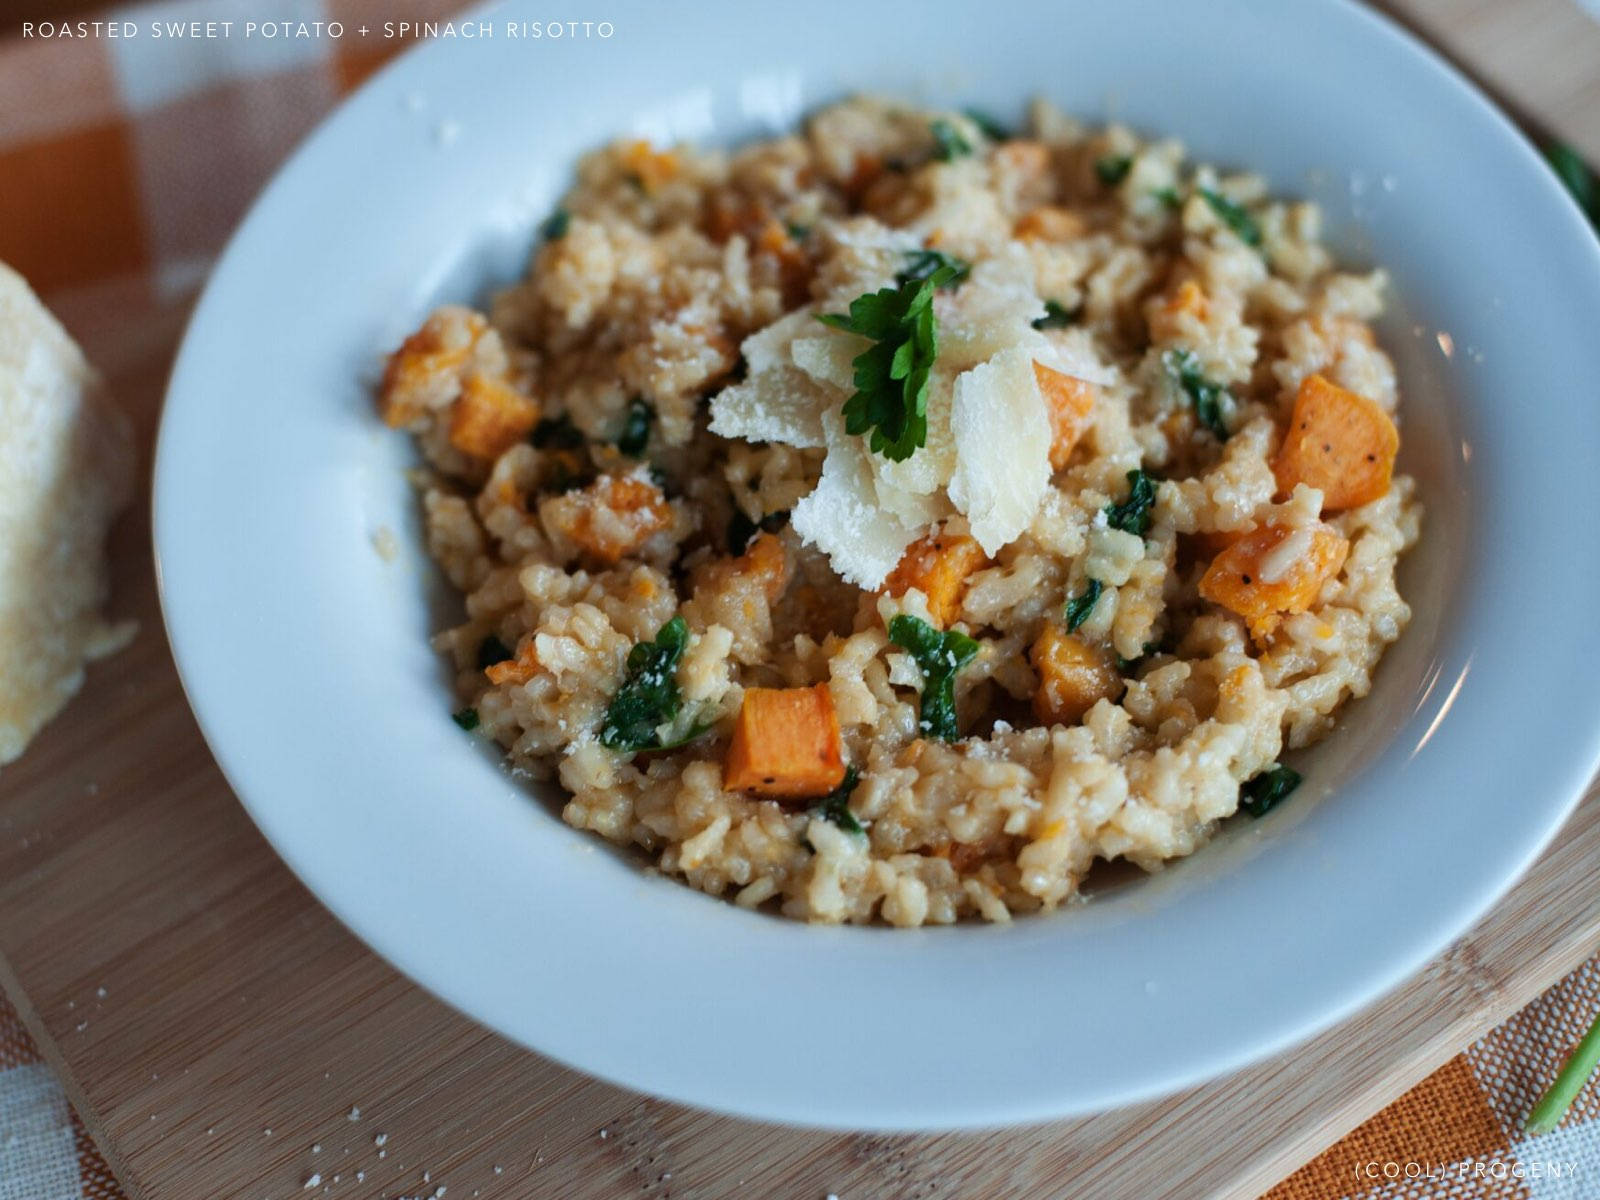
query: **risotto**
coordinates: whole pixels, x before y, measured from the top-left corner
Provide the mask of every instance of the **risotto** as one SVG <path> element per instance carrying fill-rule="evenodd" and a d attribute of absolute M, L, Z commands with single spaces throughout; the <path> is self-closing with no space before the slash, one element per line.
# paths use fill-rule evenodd
<path fill-rule="evenodd" d="M 1396 473 L 1398 384 L 1370 326 L 1384 304 L 1384 273 L 1340 271 L 1320 244 L 1317 208 L 1268 196 L 1262 179 L 1187 162 L 1180 144 L 1081 125 L 1040 103 L 1017 132 L 980 117 L 858 98 L 817 113 L 803 131 L 724 154 L 624 141 L 583 158 L 575 186 L 545 226 L 527 278 L 480 311 L 441 308 L 389 358 L 379 394 L 383 418 L 417 437 L 428 550 L 466 602 L 464 621 L 435 638 L 457 671 L 458 723 L 500 744 L 517 774 L 560 781 L 566 822 L 642 852 L 697 889 L 806 920 L 911 926 L 1050 909 L 1074 898 L 1097 860 L 1126 860 L 1148 870 L 1193 851 L 1240 808 L 1260 816 L 1300 781 L 1279 758 L 1328 734 L 1411 617 L 1394 576 L 1421 523 L 1412 480 Z"/>

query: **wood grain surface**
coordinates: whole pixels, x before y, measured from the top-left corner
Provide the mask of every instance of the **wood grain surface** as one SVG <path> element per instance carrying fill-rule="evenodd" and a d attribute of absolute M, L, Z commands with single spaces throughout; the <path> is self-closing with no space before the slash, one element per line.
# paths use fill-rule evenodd
<path fill-rule="evenodd" d="M 1600 890 L 1591 885 L 1600 843 L 1600 797 L 1588 800 L 1541 863 L 1481 927 L 1381 1004 L 1284 1057 L 1171 1099 L 1074 1122 L 988 1133 L 920 1137 L 807 1133 L 710 1116 L 603 1085 L 505 1044 L 401 979 L 335 922 L 278 861 L 228 792 L 185 705 L 160 625 L 143 508 L 119 525 L 115 540 L 116 612 L 138 616 L 142 631 L 128 651 L 94 668 L 83 695 L 0 780 L 0 977 L 134 1200 L 394 1196 L 597 1197 L 1014 1197 L 1177 1198 L 1253 1196 L 1370 1115 L 1586 957 L 1600 941 Z M 1534 119 L 1600 155 L 1600 30 L 1559 0 L 1504 6 L 1481 0 L 1406 0 L 1404 16 L 1448 44 Z M 134 414 L 148 455 L 166 372 L 186 311 L 129 291 L 126 319 L 96 325 L 62 313 Z M 1520 13 L 1515 37 L 1504 36 L 1509 7 Z"/>

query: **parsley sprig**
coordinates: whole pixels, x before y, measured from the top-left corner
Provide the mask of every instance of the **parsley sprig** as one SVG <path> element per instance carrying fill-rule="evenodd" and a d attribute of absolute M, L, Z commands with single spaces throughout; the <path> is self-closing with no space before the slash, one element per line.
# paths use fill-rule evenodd
<path fill-rule="evenodd" d="M 851 302 L 849 314 L 818 314 L 817 319 L 827 325 L 868 338 L 876 343 L 853 359 L 855 392 L 843 406 L 847 432 L 857 436 L 871 432 L 870 449 L 894 461 L 904 461 L 927 443 L 927 382 L 939 349 L 936 318 L 932 306 L 934 292 L 954 279 L 953 267 L 940 266 L 924 278 L 861 296 Z"/>
<path fill-rule="evenodd" d="M 1126 477 L 1130 486 L 1127 499 L 1122 502 L 1108 505 L 1104 510 L 1110 528 L 1142 536 L 1147 532 L 1152 520 L 1152 510 L 1156 497 L 1156 478 L 1141 469 L 1128 471 Z"/>
<path fill-rule="evenodd" d="M 949 742 L 959 738 L 954 692 L 955 675 L 978 655 L 981 646 L 976 640 L 958 631 L 941 631 L 917 617 L 907 614 L 898 614 L 888 624 L 889 641 L 908 651 L 915 660 L 923 676 L 923 684 L 918 729 L 926 736 Z"/>
<path fill-rule="evenodd" d="M 709 730 L 710 725 L 696 723 L 683 733 L 664 744 L 658 730 L 678 717 L 683 703 L 676 679 L 677 666 L 687 646 L 689 634 L 685 620 L 678 615 L 661 627 L 653 641 L 637 643 L 628 654 L 625 679 L 608 706 L 599 739 L 608 748 L 625 751 L 673 748 L 693 740 Z"/>
<path fill-rule="evenodd" d="M 1227 417 L 1235 402 L 1231 392 L 1223 385 L 1212 381 L 1205 375 L 1198 356 L 1190 348 L 1172 348 L 1163 353 L 1162 363 L 1171 381 L 1188 396 L 1201 423 L 1220 441 L 1225 441 L 1229 435 Z"/>

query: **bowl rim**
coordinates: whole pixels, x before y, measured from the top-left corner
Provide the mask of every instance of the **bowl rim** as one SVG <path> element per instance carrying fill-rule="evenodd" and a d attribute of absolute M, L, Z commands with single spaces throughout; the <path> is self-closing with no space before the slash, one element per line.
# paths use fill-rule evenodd
<path fill-rule="evenodd" d="M 562 1037 L 509 1015 L 504 1002 L 487 1003 L 466 980 L 442 976 L 420 949 L 331 876 L 326 859 L 311 853 L 291 814 L 279 809 L 260 779 L 259 759 L 248 753 L 199 633 L 189 598 L 206 579 L 181 513 L 188 507 L 182 466 L 194 463 L 192 438 L 185 429 L 205 392 L 206 342 L 238 283 L 240 251 L 292 187 L 299 186 L 315 154 L 354 128 L 351 114 L 445 51 L 436 43 L 402 55 L 333 110 L 277 173 L 232 238 L 194 310 L 172 373 L 157 444 L 152 502 L 158 584 L 164 621 L 186 695 L 208 744 L 236 795 L 288 866 L 356 935 L 430 992 L 510 1038 L 579 1069 L 628 1086 L 717 1111 L 820 1127 L 910 1130 L 983 1127 L 1075 1115 L 1163 1095 L 1260 1060 L 1327 1028 L 1396 986 L 1478 920 L 1553 838 L 1600 762 L 1600 700 L 1592 686 L 1583 694 L 1586 740 L 1564 744 L 1561 763 L 1547 772 L 1566 799 L 1545 805 L 1542 820 L 1504 848 L 1495 871 L 1479 874 L 1472 892 L 1457 896 L 1450 915 L 1365 965 L 1359 979 L 1312 1011 L 1245 1046 L 1195 1053 L 1163 1074 L 1068 1091 L 1027 1087 L 1009 1104 L 989 1091 L 979 1102 L 931 1094 L 891 1097 L 865 1094 L 822 1108 L 813 1091 L 800 1099 L 775 1090 L 733 1086 L 726 1075 L 687 1078 L 682 1065 L 631 1068 L 616 1052 L 588 1053 L 585 1038 Z M 1469 110 L 1506 155 L 1546 175 L 1535 151 L 1497 108 L 1449 64 L 1387 17 L 1347 0 L 1307 0 L 1306 10 L 1353 27 L 1414 61 L 1415 69 Z M 878 959 L 896 963 L 948 933 L 769 927 L 755 939 L 824 954 L 862 975 L 862 994 L 890 1001 L 899 994 Z M 1582 232 L 1587 275 L 1600 287 L 1600 249 L 1553 178 L 1545 176 L 1543 192 L 1562 201 L 1551 213 L 1551 244 Z M 729 906 L 689 894 L 681 885 L 639 882 L 655 907 L 691 923 L 705 921 L 706 905 Z M 983 929 L 983 937 L 1036 945 L 1050 933 L 1039 922 L 1022 922 L 1008 930 Z M 1467 678 L 1464 666 L 1440 709 L 1440 720 Z M 977 968 L 984 960 L 968 948 L 953 957 Z M 884 945 L 885 935 L 901 940 L 893 948 Z"/>

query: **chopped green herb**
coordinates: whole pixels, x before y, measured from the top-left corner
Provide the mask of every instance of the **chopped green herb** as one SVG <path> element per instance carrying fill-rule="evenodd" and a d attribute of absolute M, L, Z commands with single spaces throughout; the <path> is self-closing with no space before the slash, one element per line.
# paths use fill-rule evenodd
<path fill-rule="evenodd" d="M 1548 144 L 1545 151 L 1547 159 L 1564 185 L 1593 224 L 1600 230 L 1600 181 L 1578 152 L 1568 145 L 1558 142 Z"/>
<path fill-rule="evenodd" d="M 682 700 L 676 680 L 676 669 L 688 642 L 688 627 L 679 615 L 661 627 L 653 641 L 637 643 L 628 654 L 625 679 L 607 708 L 600 736 L 601 743 L 611 749 L 630 751 L 660 748 L 659 727 L 672 721 L 682 708 Z"/>
<path fill-rule="evenodd" d="M 630 403 L 622 430 L 616 440 L 616 446 L 623 454 L 636 458 L 642 456 L 647 447 L 655 414 L 653 407 L 641 398 L 635 397 Z"/>
<path fill-rule="evenodd" d="M 1182 197 L 1177 189 L 1172 186 L 1153 190 L 1150 194 L 1167 208 L 1176 210 L 1182 206 Z"/>
<path fill-rule="evenodd" d="M 894 461 L 906 460 L 927 442 L 927 382 L 938 351 L 937 322 L 932 306 L 933 293 L 952 279 L 951 267 L 940 267 L 923 280 L 863 295 L 851 302 L 849 315 L 818 314 L 817 319 L 825 324 L 872 339 L 875 344 L 853 359 L 855 392 L 842 408 L 848 433 L 859 436 L 871 430 L 870 448 Z"/>
<path fill-rule="evenodd" d="M 1045 304 L 1045 315 L 1035 319 L 1030 323 L 1035 330 L 1070 327 L 1081 317 L 1081 308 L 1069 310 L 1057 301 L 1046 299 Z"/>
<path fill-rule="evenodd" d="M 543 239 L 547 241 L 561 240 L 569 230 L 571 218 L 570 213 L 563 207 L 559 207 L 540 225 L 540 232 Z"/>
<path fill-rule="evenodd" d="M 1524 1125 L 1524 1131 L 1530 1134 L 1548 1133 L 1555 1129 L 1600 1064 L 1600 1018 L 1597 1018 L 1560 1070 L 1555 1079 L 1530 1113 Z"/>
<path fill-rule="evenodd" d="M 1163 365 L 1171 381 L 1189 397 L 1199 421 L 1221 441 L 1228 439 L 1227 414 L 1234 404 L 1234 398 L 1225 386 L 1208 379 L 1204 374 L 1198 357 L 1192 350 L 1175 348 L 1166 351 L 1162 358 Z"/>
<path fill-rule="evenodd" d="M 970 107 L 962 110 L 964 115 L 975 125 L 984 136 L 995 142 L 1004 142 L 1012 136 L 1008 129 L 993 117 L 982 110 Z"/>
<path fill-rule="evenodd" d="M 471 731 L 477 728 L 479 724 L 479 715 L 476 709 L 472 707 L 466 707 L 452 713 L 452 719 L 462 730 Z"/>
<path fill-rule="evenodd" d="M 1128 497 L 1122 502 L 1109 505 L 1104 509 L 1108 525 L 1114 529 L 1142 536 L 1148 531 L 1152 518 L 1152 510 L 1156 497 L 1156 478 L 1141 469 L 1128 471 L 1126 477 L 1130 485 Z"/>
<path fill-rule="evenodd" d="M 586 438 L 565 413 L 557 417 L 541 419 L 534 427 L 530 434 L 530 441 L 536 447 L 543 449 L 578 449 L 585 445 Z"/>
<path fill-rule="evenodd" d="M 1106 155 L 1097 159 L 1094 165 L 1096 176 L 1103 185 L 1109 188 L 1118 186 L 1129 174 L 1132 164 L 1132 157 L 1127 155 Z"/>
<path fill-rule="evenodd" d="M 940 271 L 948 271 L 945 281 L 937 286 L 942 290 L 954 290 L 967 278 L 972 265 L 964 260 L 933 249 L 923 249 L 907 253 L 907 267 L 896 275 L 896 282 L 902 287 L 911 283 L 920 283 Z"/>
<path fill-rule="evenodd" d="M 1259 246 L 1261 242 L 1261 232 L 1255 220 L 1244 206 L 1213 190 L 1202 187 L 1197 191 L 1217 216 L 1241 241 L 1250 246 Z"/>
<path fill-rule="evenodd" d="M 786 221 L 783 226 L 790 238 L 797 242 L 803 242 L 809 235 L 811 231 L 810 227 L 793 221 Z"/>
<path fill-rule="evenodd" d="M 1091 578 L 1087 582 L 1083 591 L 1076 596 L 1069 599 L 1065 605 L 1063 614 L 1067 624 L 1068 633 L 1074 631 L 1086 621 L 1093 611 L 1103 591 L 1103 585 L 1101 581 Z"/>
<path fill-rule="evenodd" d="M 859 780 L 859 774 L 854 766 L 849 766 L 840 785 L 817 802 L 812 811 L 850 834 L 863 834 L 865 830 L 848 806 L 849 799 Z"/>
<path fill-rule="evenodd" d="M 892 617 L 888 627 L 890 641 L 910 652 L 924 677 L 918 727 L 924 735 L 949 742 L 959 739 L 954 693 L 955 675 L 979 653 L 980 644 L 968 635 L 954 630 L 942 632 L 919 618 L 904 613 Z"/>
<path fill-rule="evenodd" d="M 933 121 L 930 127 L 936 146 L 934 156 L 938 161 L 947 162 L 973 154 L 973 146 L 955 125 L 947 120 L 940 118 Z"/>
<path fill-rule="evenodd" d="M 483 670 L 495 664 L 509 660 L 513 657 L 513 653 L 499 637 L 491 634 L 482 641 L 478 648 L 476 660 L 478 669 Z"/>
<path fill-rule="evenodd" d="M 1253 777 L 1242 785 L 1240 806 L 1252 816 L 1259 818 L 1276 806 L 1291 794 L 1302 781 L 1302 776 L 1290 767 L 1275 765 L 1267 770 Z"/>

